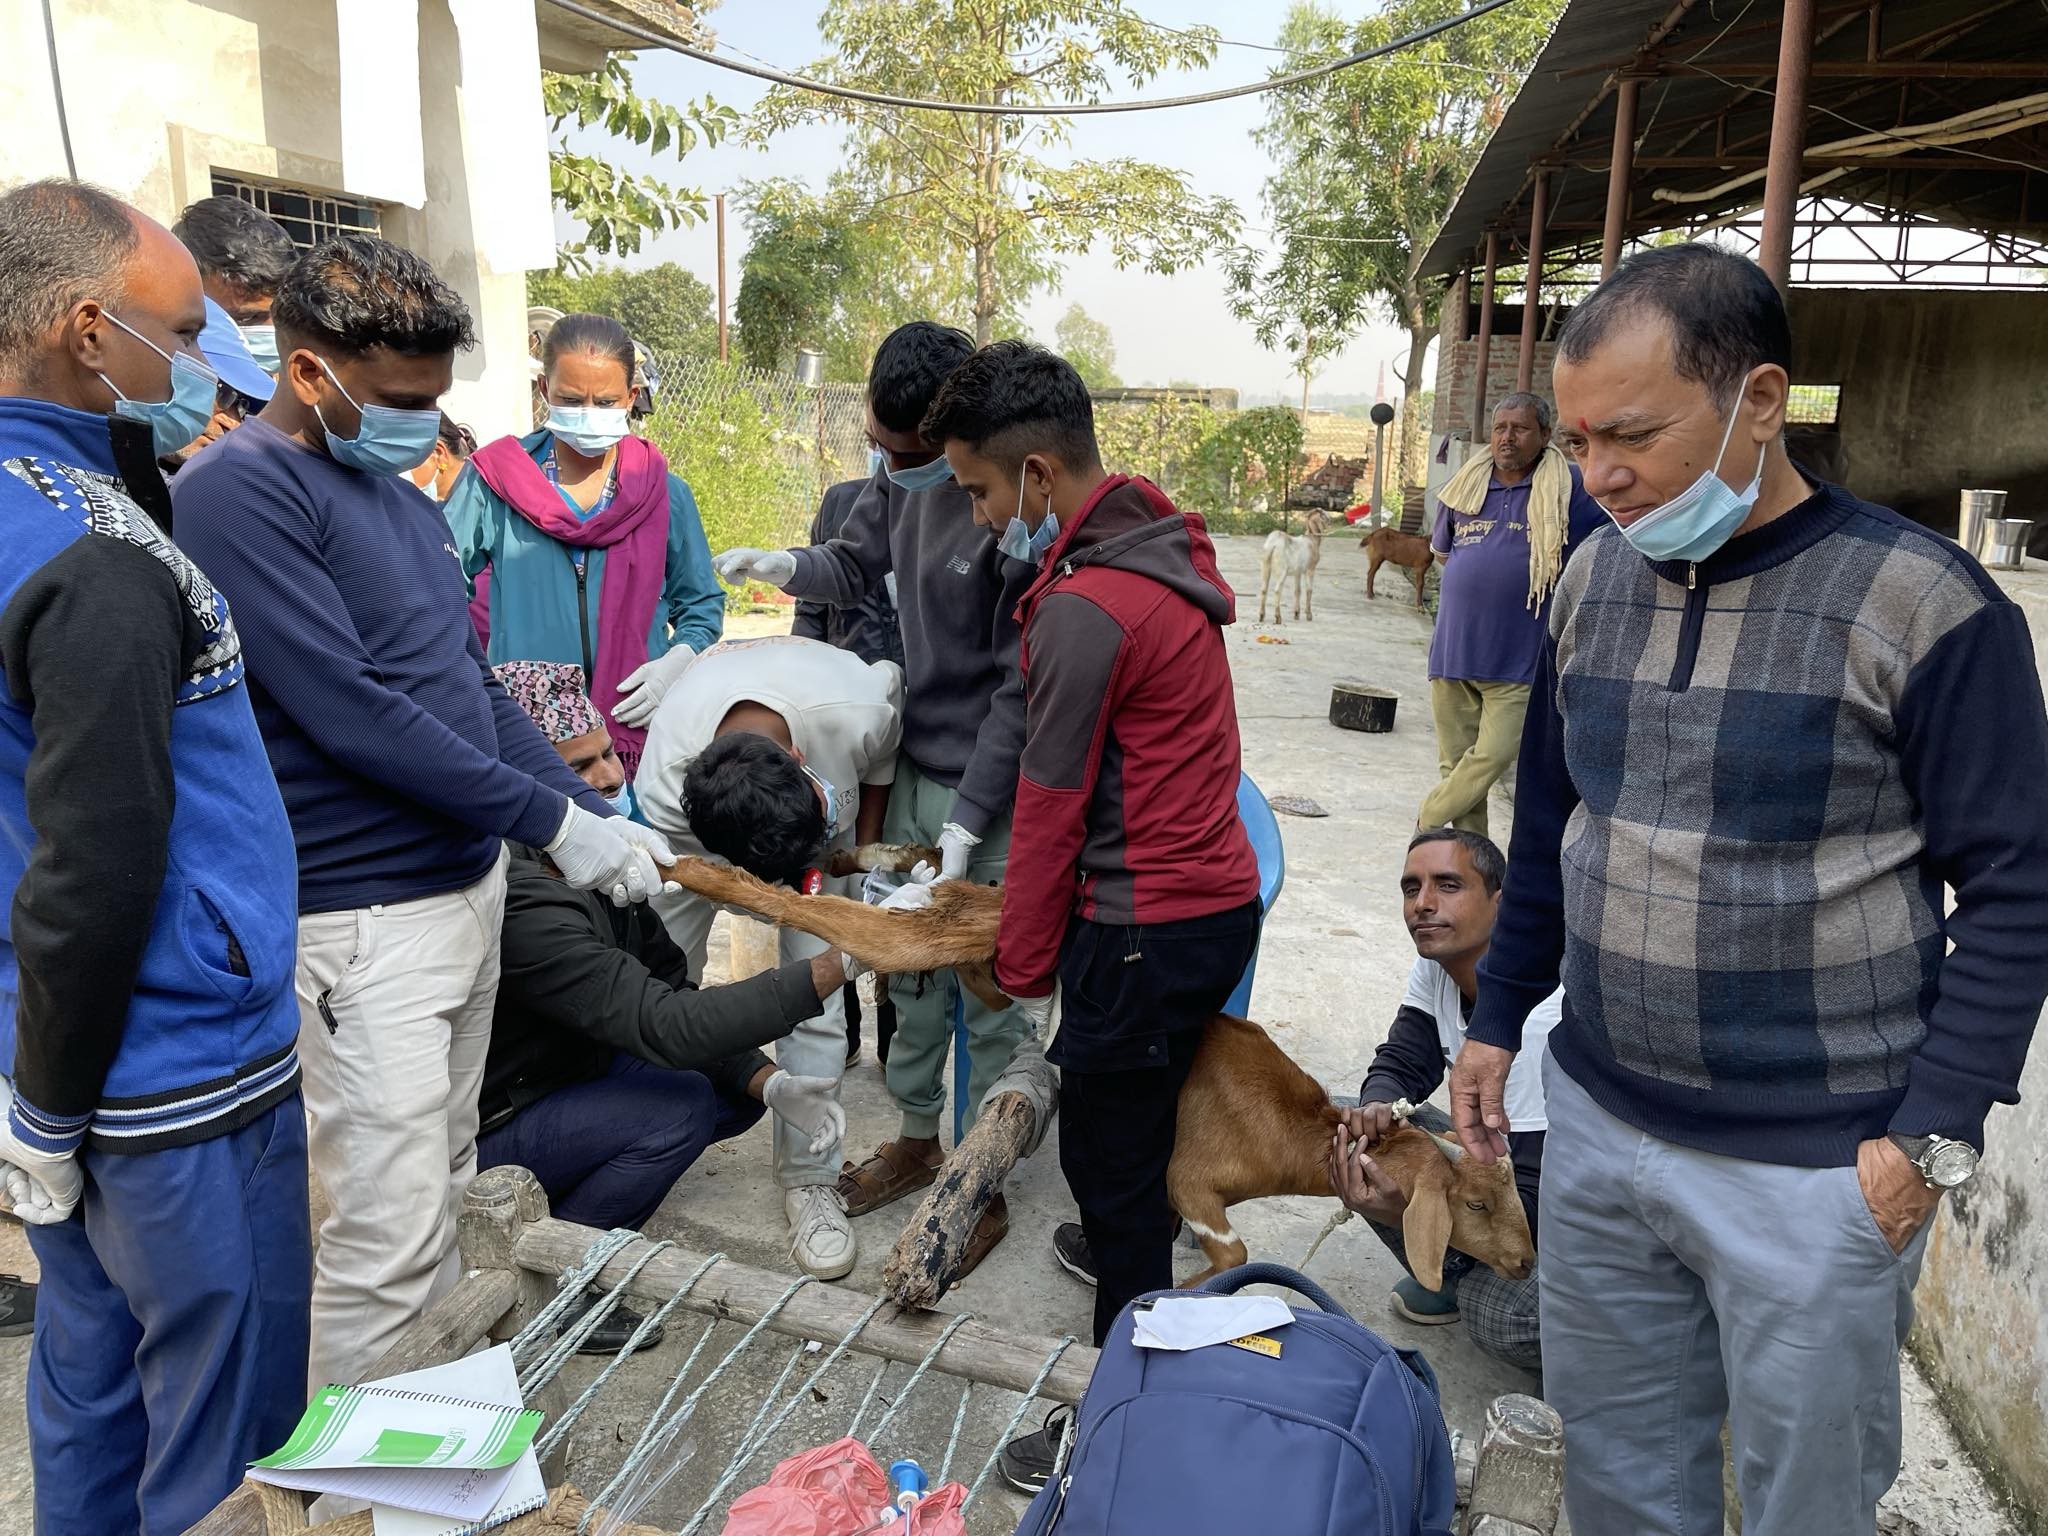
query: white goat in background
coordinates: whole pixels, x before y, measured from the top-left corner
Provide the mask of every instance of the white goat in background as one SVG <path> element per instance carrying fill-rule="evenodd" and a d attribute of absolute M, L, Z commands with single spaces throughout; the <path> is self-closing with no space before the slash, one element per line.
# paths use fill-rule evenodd
<path fill-rule="evenodd" d="M 1285 623 L 1285 583 L 1292 581 L 1294 617 L 1297 621 L 1304 619 L 1304 588 L 1306 592 L 1306 619 L 1313 621 L 1313 582 L 1328 524 L 1327 514 L 1316 508 L 1306 512 L 1303 535 L 1294 535 L 1275 529 L 1266 536 L 1261 557 L 1261 603 L 1258 622 L 1265 623 L 1268 588 L 1272 590 L 1276 623 Z"/>

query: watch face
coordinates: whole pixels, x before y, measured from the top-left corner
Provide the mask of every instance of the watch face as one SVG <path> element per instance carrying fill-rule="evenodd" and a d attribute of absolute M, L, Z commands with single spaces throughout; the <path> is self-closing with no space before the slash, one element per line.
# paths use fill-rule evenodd
<path fill-rule="evenodd" d="M 1976 1169 L 1978 1158 L 1976 1151 L 1966 1143 L 1955 1141 L 1942 1141 L 1932 1148 L 1927 1160 L 1927 1173 L 1930 1180 L 1939 1187 L 1950 1188 L 1959 1185 L 1969 1179 Z"/>

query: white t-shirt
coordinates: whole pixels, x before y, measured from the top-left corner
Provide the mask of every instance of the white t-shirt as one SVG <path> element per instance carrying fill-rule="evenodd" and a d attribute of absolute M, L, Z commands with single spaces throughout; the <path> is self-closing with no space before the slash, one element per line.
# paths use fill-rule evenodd
<path fill-rule="evenodd" d="M 1505 1106 L 1512 1132 L 1546 1131 L 1547 1121 L 1542 1081 L 1542 1065 L 1551 1029 L 1559 1022 L 1564 994 L 1561 987 L 1534 1008 L 1524 1026 L 1522 1045 L 1512 1064 L 1505 1091 Z M 1447 1063 L 1453 1060 L 1465 1041 L 1466 1030 L 1461 995 L 1456 982 L 1438 962 L 1418 956 L 1412 968 L 1402 1006 L 1414 1008 L 1434 1018 Z"/>
<path fill-rule="evenodd" d="M 806 764 L 833 787 L 831 836 L 835 842 L 852 835 L 862 786 L 892 784 L 900 741 L 904 686 L 902 669 L 891 661 L 864 662 L 853 654 L 812 639 L 784 635 L 721 642 L 698 657 L 664 699 L 651 722 L 634 785 L 635 798 L 649 824 L 667 836 L 677 852 L 700 853 L 682 810 L 684 777 L 693 759 L 709 745 L 720 723 L 737 704 L 754 701 L 782 715 Z"/>

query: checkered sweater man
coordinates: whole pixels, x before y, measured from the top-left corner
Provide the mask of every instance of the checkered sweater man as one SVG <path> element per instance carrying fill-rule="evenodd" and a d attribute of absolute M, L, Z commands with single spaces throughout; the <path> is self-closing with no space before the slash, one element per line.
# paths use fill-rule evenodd
<path fill-rule="evenodd" d="M 1610 1113 L 1664 1140 L 1752 1160 L 1813 1167 L 1854 1164 L 1858 1142 L 1886 1134 L 1945 1134 L 1980 1146 L 1989 1105 L 2011 1101 L 2048 982 L 2048 731 L 2030 638 L 2021 611 L 1949 540 L 1826 485 L 1800 506 L 1699 563 L 1646 561 L 1610 526 L 1586 541 L 1561 577 L 1523 743 L 1508 887 L 1482 978 L 1469 1038 L 1515 1048 L 1525 1016 L 1563 976 L 1568 1004 L 1550 1043 L 1557 1064 Z"/>

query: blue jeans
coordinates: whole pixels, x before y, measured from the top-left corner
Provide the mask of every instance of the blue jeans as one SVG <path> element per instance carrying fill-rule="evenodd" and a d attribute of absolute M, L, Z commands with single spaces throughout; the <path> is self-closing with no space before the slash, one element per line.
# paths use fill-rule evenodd
<path fill-rule="evenodd" d="M 676 1181 L 712 1143 L 742 1134 L 760 1119 L 764 1107 L 754 1100 L 730 1101 L 701 1072 L 666 1070 L 621 1052 L 605 1076 L 557 1090 L 518 1111 L 511 1120 L 479 1136 L 479 1168 L 515 1164 L 532 1170 L 548 1194 L 553 1216 L 602 1230 L 643 1227 Z"/>
<path fill-rule="evenodd" d="M 178 1536 L 241 1483 L 245 1462 L 281 1446 L 305 1407 L 311 1273 L 305 1128 L 300 1097 L 294 1094 L 240 1130 L 184 1147 L 133 1154 L 84 1153 L 84 1200 L 69 1221 L 26 1229 L 42 1274 L 26 1393 L 38 1536 Z"/>

